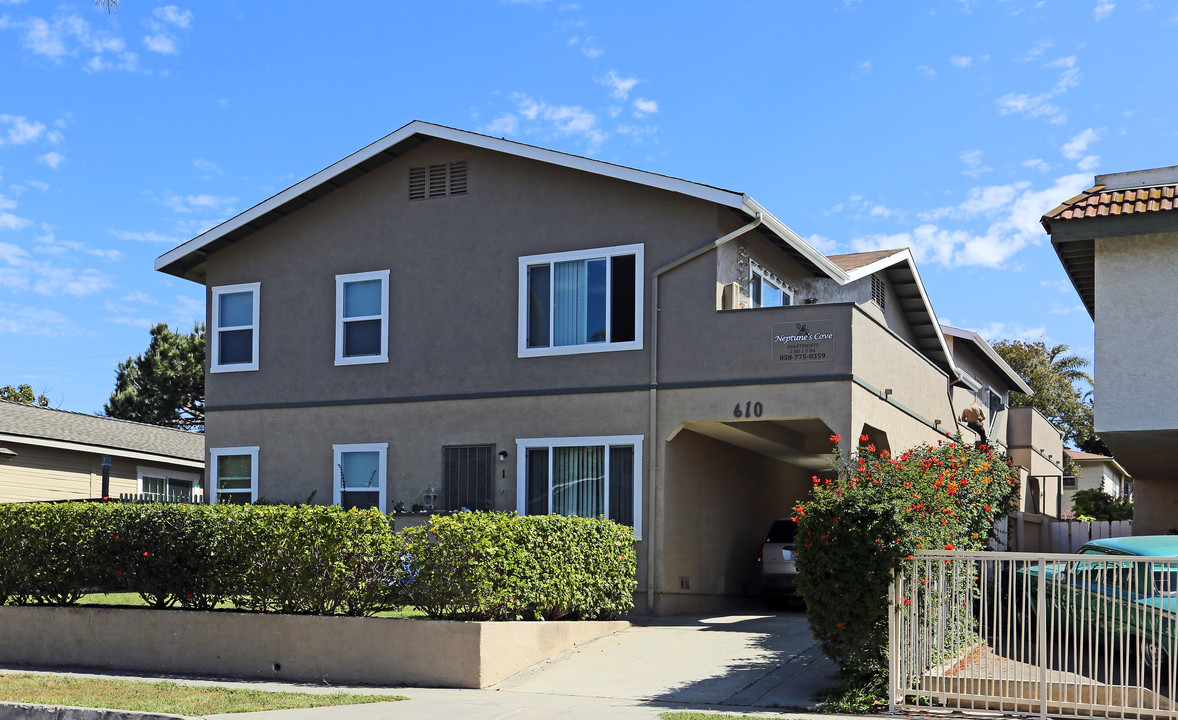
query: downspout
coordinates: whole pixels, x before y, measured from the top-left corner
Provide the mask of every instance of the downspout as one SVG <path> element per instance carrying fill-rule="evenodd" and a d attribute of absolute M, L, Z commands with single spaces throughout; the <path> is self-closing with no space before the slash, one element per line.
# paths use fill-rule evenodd
<path fill-rule="evenodd" d="M 762 212 L 757 212 L 753 221 L 682 257 L 652 272 L 652 285 L 650 305 L 651 333 L 649 411 L 649 433 L 651 453 L 649 512 L 650 519 L 647 530 L 647 589 L 648 612 L 653 612 L 655 582 L 655 534 L 656 497 L 660 486 L 659 459 L 662 444 L 657 441 L 658 343 L 659 279 L 661 275 L 674 269 L 747 233 L 762 224 Z"/>

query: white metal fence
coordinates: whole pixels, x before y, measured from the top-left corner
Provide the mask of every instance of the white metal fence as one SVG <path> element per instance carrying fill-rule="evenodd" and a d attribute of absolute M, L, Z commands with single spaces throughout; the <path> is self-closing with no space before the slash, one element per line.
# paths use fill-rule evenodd
<path fill-rule="evenodd" d="M 889 630 L 890 702 L 893 709 L 937 706 L 958 710 L 981 710 L 1063 717 L 1175 718 L 1178 710 L 1172 700 L 1178 677 L 1178 651 L 1174 604 L 1178 598 L 1178 559 L 1095 555 L 922 551 L 906 564 L 894 581 Z"/>

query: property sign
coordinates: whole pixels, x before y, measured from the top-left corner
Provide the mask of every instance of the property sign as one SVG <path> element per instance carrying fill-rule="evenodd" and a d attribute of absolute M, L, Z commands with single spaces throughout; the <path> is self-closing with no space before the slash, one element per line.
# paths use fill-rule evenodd
<path fill-rule="evenodd" d="M 773 361 L 786 363 L 833 360 L 834 354 L 835 320 L 813 320 L 804 322 L 776 323 L 772 324 L 772 347 Z"/>

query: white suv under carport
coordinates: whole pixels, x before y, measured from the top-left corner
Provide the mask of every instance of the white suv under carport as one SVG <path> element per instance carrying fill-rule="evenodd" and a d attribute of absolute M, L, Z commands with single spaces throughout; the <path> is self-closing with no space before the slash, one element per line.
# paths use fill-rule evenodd
<path fill-rule="evenodd" d="M 767 605 L 771 607 L 782 605 L 789 601 L 798 599 L 796 592 L 796 566 L 794 556 L 794 545 L 796 524 L 792 518 L 784 517 L 774 521 L 760 547 L 758 558 L 761 579 L 762 593 Z"/>

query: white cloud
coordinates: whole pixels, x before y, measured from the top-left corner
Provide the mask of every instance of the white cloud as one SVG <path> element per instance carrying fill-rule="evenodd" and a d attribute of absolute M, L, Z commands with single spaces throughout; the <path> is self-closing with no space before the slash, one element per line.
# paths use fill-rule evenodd
<path fill-rule="evenodd" d="M 921 73 L 925 77 L 929 79 L 935 79 L 937 76 L 937 71 L 929 66 L 925 65 L 921 65 L 917 67 L 917 71 Z"/>
<path fill-rule="evenodd" d="M 52 169 L 57 169 L 65 159 L 65 156 L 55 151 L 52 151 L 36 158 L 38 161 Z"/>
<path fill-rule="evenodd" d="M 1011 325 L 1001 322 L 993 322 L 976 331 L 988 342 L 993 343 L 1003 339 L 1010 340 L 1033 341 L 1046 341 L 1047 337 L 1045 325 L 1030 327 L 1016 324 Z"/>
<path fill-rule="evenodd" d="M 1096 155 L 1088 155 L 1081 159 L 1077 164 L 1077 169 L 1084 171 L 1090 171 L 1096 168 L 1100 165 L 1100 157 Z"/>
<path fill-rule="evenodd" d="M 29 121 L 26 117 L 3 114 L 0 118 L 0 125 L 8 126 L 0 139 L 0 147 L 7 145 L 24 145 L 38 140 L 44 135 L 46 127 L 43 123 L 36 121 Z"/>
<path fill-rule="evenodd" d="M 1078 69 L 1071 68 L 1061 73 L 1056 83 L 1050 91 L 1037 94 L 1009 93 L 995 100 L 1001 115 L 1016 113 L 1025 114 L 1029 117 L 1041 117 L 1053 124 L 1061 124 L 1067 121 L 1066 112 L 1052 100 L 1078 84 L 1081 76 Z"/>
<path fill-rule="evenodd" d="M 832 238 L 827 237 L 820 234 L 812 234 L 804 240 L 814 248 L 825 255 L 836 254 L 838 250 L 838 243 Z"/>
<path fill-rule="evenodd" d="M 73 333 L 74 329 L 65 316 L 55 311 L 46 309 L 8 303 L 0 302 L 0 333 L 21 334 L 48 336 L 59 336 Z"/>
<path fill-rule="evenodd" d="M 966 167 L 961 171 L 965 174 L 972 177 L 976 177 L 984 173 L 992 171 L 993 168 L 984 164 L 982 160 L 984 153 L 978 149 L 963 151 L 958 154 L 958 160 Z"/>
<path fill-rule="evenodd" d="M 516 136 L 519 132 L 519 118 L 511 113 L 499 116 L 486 125 L 479 128 L 480 132 L 490 135 L 496 135 L 501 137 L 512 136 Z"/>
<path fill-rule="evenodd" d="M 973 63 L 973 58 L 969 56 L 952 56 L 949 60 L 954 67 L 963 68 L 971 67 Z"/>
<path fill-rule="evenodd" d="M 659 108 L 656 101 L 643 98 L 637 98 L 633 104 L 636 111 L 635 116 L 638 117 L 643 117 L 644 115 L 657 113 Z"/>
<path fill-rule="evenodd" d="M 118 260 L 123 256 L 119 250 L 93 249 L 79 242 L 58 240 L 52 227 L 43 223 L 42 228 L 43 232 L 35 237 L 36 244 L 34 251 L 38 253 L 59 256 L 82 253 L 108 260 Z"/>
<path fill-rule="evenodd" d="M 581 53 L 591 59 L 596 59 L 602 56 L 606 51 L 596 43 L 596 38 L 592 37 L 587 37 L 581 44 Z"/>
<path fill-rule="evenodd" d="M 7 230 L 15 231 L 20 230 L 32 224 L 32 220 L 19 217 L 11 213 L 5 212 L 0 212 L 0 231 Z"/>
<path fill-rule="evenodd" d="M 864 75 L 870 73 L 873 69 L 873 64 L 871 60 L 866 60 L 862 61 L 858 61 L 856 64 L 856 67 L 859 74 Z"/>
<path fill-rule="evenodd" d="M 1065 198 L 1073 196 L 1088 185 L 1089 176 L 1077 174 L 1057 178 L 1048 188 L 1035 191 L 1027 180 L 1009 184 L 971 188 L 966 199 L 959 204 L 918 213 L 923 223 L 909 232 L 867 235 L 851 240 L 855 251 L 862 251 L 904 246 L 911 247 L 918 262 L 931 262 L 950 267 L 970 266 L 1001 267 L 1014 255 L 1028 245 L 1041 243 L 1045 235 L 1039 222 L 1041 216 Z M 988 226 L 982 233 L 940 226 L 941 221 L 974 220 L 979 217 L 990 220 Z"/>
<path fill-rule="evenodd" d="M 39 294 L 51 296 L 66 294 L 80 297 L 98 292 L 113 285 L 110 277 L 94 269 L 81 269 L 56 266 L 48 262 L 34 261 L 23 248 L 7 243 L 0 242 L 0 283 L 0 287 L 23 290 L 30 289 Z"/>
<path fill-rule="evenodd" d="M 200 172 L 202 179 L 210 179 L 216 176 L 220 176 L 224 174 L 217 164 L 211 161 L 203 159 L 197 159 L 193 161 L 193 167 Z"/>
<path fill-rule="evenodd" d="M 624 100 L 628 98 L 628 94 L 632 90 L 634 86 L 640 82 L 637 78 L 624 78 L 619 76 L 615 70 L 610 70 L 608 74 L 598 82 L 608 87 L 612 88 L 612 95 L 615 99 Z"/>
<path fill-rule="evenodd" d="M 160 33 L 155 35 L 145 36 L 143 40 L 144 45 L 148 50 L 162 54 L 177 54 L 176 42 L 175 39 L 165 34 Z"/>
<path fill-rule="evenodd" d="M 1054 280 L 1041 280 L 1039 286 L 1053 288 L 1058 292 L 1067 294 L 1072 292 L 1073 288 L 1069 281 L 1065 279 L 1058 279 Z"/>
<path fill-rule="evenodd" d="M 1090 145 L 1099 139 L 1101 130 L 1097 130 L 1092 128 L 1088 128 L 1074 136 L 1060 148 L 1061 154 L 1066 158 L 1072 160 L 1079 160 L 1085 153 Z"/>
<path fill-rule="evenodd" d="M 154 199 L 161 204 L 176 212 L 185 214 L 200 211 L 208 211 L 222 213 L 233 214 L 233 204 L 239 201 L 237 197 L 218 196 L 207 194 L 181 196 L 166 190 Z"/>
<path fill-rule="evenodd" d="M 1035 43 L 1020 60 L 1023 61 L 1030 61 L 1039 57 L 1049 49 L 1055 46 L 1051 40 L 1040 40 Z"/>
<path fill-rule="evenodd" d="M 133 291 L 119 299 L 123 302 L 134 302 L 153 305 L 158 304 L 158 300 L 152 296 L 142 291 Z"/>
<path fill-rule="evenodd" d="M 1023 161 L 1022 166 L 1035 169 L 1041 172 L 1049 171 L 1050 167 L 1045 161 L 1040 158 L 1032 158 L 1027 160 Z"/>
<path fill-rule="evenodd" d="M 23 47 L 34 54 L 46 57 L 60 63 L 67 58 L 80 58 L 85 71 L 94 72 L 115 69 L 138 71 L 138 55 L 126 50 L 126 43 L 122 38 L 103 30 L 95 30 L 86 19 L 76 14 L 55 16 L 51 21 L 37 16 L 24 21 L 0 22 L 0 27 L 19 28 L 22 32 L 21 39 Z"/>
<path fill-rule="evenodd" d="M 1073 68 L 1076 64 L 1076 56 L 1074 55 L 1067 56 L 1058 58 L 1046 64 L 1045 67 Z"/>
<path fill-rule="evenodd" d="M 153 12 L 154 16 L 167 23 L 180 28 L 187 28 L 190 26 L 193 16 L 191 12 L 186 10 L 182 12 L 177 6 L 171 5 L 156 8 Z"/>
<path fill-rule="evenodd" d="M 1115 3 L 1107 0 L 1098 0 L 1098 1 L 1094 9 L 1094 19 L 1098 21 L 1102 20 L 1109 16 L 1115 7 Z"/>
<path fill-rule="evenodd" d="M 592 111 L 575 105 L 553 105 L 535 99 L 523 93 L 512 93 L 511 98 L 517 105 L 516 112 L 503 114 L 483 128 L 483 132 L 507 134 L 524 134 L 539 133 L 542 137 L 565 136 L 578 137 L 586 142 L 589 155 L 596 152 L 610 135 L 599 126 L 598 116 Z"/>

